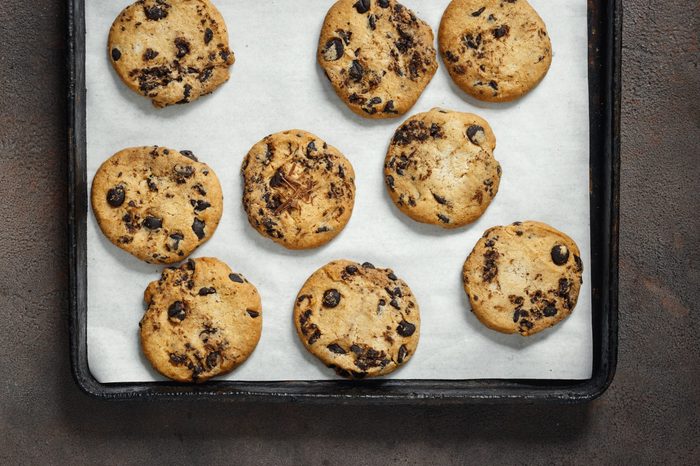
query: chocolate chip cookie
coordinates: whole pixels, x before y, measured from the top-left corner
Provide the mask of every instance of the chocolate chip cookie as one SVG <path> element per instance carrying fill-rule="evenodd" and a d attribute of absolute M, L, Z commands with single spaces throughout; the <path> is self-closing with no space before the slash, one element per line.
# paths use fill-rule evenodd
<path fill-rule="evenodd" d="M 194 101 L 201 96 L 212 92 L 229 79 L 229 68 L 234 62 L 234 53 L 229 49 L 228 34 L 223 17 L 209 0 L 140 0 L 125 8 L 114 21 L 109 34 L 108 45 L 109 58 L 116 72 L 128 87 L 140 94 L 149 98 L 157 108 Z"/>
<path fill-rule="evenodd" d="M 140 337 L 143 352 L 156 370 L 168 378 L 181 382 L 204 382 L 212 377 L 228 373 L 241 364 L 250 356 L 259 341 L 262 329 L 262 313 L 261 300 L 256 288 L 240 274 L 232 272 L 228 265 L 215 258 L 200 258 L 189 260 L 178 268 L 172 267 L 164 270 L 160 279 L 149 284 L 144 294 L 144 299 L 148 307 L 140 323 Z"/>
<path fill-rule="evenodd" d="M 532 335 L 556 324 L 571 314 L 576 304 L 582 282 L 583 266 L 579 250 L 575 242 L 565 234 L 543 223 L 529 221 L 491 228 L 485 232 L 465 262 L 463 270 L 464 288 L 469 298 L 472 310 L 481 322 L 491 329 L 504 333 L 519 333 L 525 336 Z"/>
<path fill-rule="evenodd" d="M 413 106 L 438 69 L 433 33 L 429 25 L 420 19 L 409 9 L 394 0 L 339 0 L 329 9 L 321 32 L 317 55 L 318 61 L 338 95 L 352 111 L 365 118 L 391 118 L 404 114 Z"/>
<path fill-rule="evenodd" d="M 389 147 L 384 166 L 385 180 L 390 196 L 399 209 L 414 220 L 447 228 L 456 228 L 472 222 L 479 218 L 491 203 L 499 188 L 501 173 L 501 166 L 495 159 L 493 153 L 496 146 L 496 139 L 490 126 L 485 120 L 475 115 L 434 108 L 430 112 L 418 114 L 410 118 L 398 128 Z"/>
<path fill-rule="evenodd" d="M 104 162 L 96 173 L 92 183 L 91 205 L 101 230 L 112 243 L 140 259 L 150 263 L 170 264 L 181 261 L 212 236 L 221 218 L 223 206 L 222 190 L 216 175 L 209 166 L 198 161 L 191 151 L 177 151 L 157 146 L 128 148 L 119 152 Z"/>
<path fill-rule="evenodd" d="M 298 334 L 307 349 L 340 376 L 350 378 L 360 378 L 384 375 L 390 373 L 409 360 L 415 352 L 418 343 L 420 327 L 420 314 L 418 305 L 408 285 L 389 269 L 378 269 L 369 263 L 359 264 L 345 259 L 329 263 L 314 273 L 304 284 L 297 297 L 294 310 L 294 320 Z"/>
<path fill-rule="evenodd" d="M 339 151 L 314 135 L 300 130 L 291 130 L 268 136 L 253 146 L 243 161 L 242 172 L 244 183 L 243 204 L 251 225 L 262 235 L 289 249 L 307 249 L 317 247 L 330 241 L 340 233 L 350 219 L 354 207 L 355 187 L 355 175 L 352 165 Z"/>
<path fill-rule="evenodd" d="M 444 61 L 453 80 L 462 90 L 478 99 L 496 102 L 511 101 L 529 92 L 544 78 L 550 66 L 552 58 L 551 43 L 543 20 L 526 0 L 453 0 L 444 12 L 439 31 L 439 46 Z"/>

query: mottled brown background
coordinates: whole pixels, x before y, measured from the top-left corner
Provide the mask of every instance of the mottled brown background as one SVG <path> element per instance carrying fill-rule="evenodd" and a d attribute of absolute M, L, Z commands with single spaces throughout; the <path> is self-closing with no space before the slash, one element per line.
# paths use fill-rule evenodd
<path fill-rule="evenodd" d="M 298 464 L 368 463 L 441 464 L 490 461 L 560 463 L 638 463 L 696 464 L 700 455 L 700 346 L 698 342 L 699 258 L 698 192 L 700 145 L 700 80 L 698 40 L 700 6 L 697 0 L 624 0 L 624 26 L 620 298 L 620 348 L 617 375 L 611 388 L 600 400 L 581 406 L 489 406 L 435 409 L 416 407 L 376 408 L 196 403 L 105 403 L 83 396 L 71 379 L 68 356 L 67 163 L 66 65 L 66 8 L 62 0 L 2 0 L 0 8 L 0 256 L 0 463 L 53 463 L 222 462 Z"/>

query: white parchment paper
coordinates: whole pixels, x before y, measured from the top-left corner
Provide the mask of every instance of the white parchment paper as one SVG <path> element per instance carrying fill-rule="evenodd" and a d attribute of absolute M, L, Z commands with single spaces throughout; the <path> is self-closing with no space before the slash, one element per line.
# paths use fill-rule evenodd
<path fill-rule="evenodd" d="M 261 341 L 250 360 L 224 379 L 253 381 L 335 379 L 335 375 L 307 353 L 297 339 L 291 317 L 295 296 L 308 275 L 332 259 L 346 258 L 392 268 L 412 287 L 420 305 L 422 324 L 419 348 L 409 364 L 388 377 L 402 379 L 554 378 L 583 379 L 591 376 L 592 354 L 589 213 L 589 147 L 586 0 L 529 0 L 546 22 L 553 44 L 554 56 L 551 70 L 541 85 L 523 99 L 511 104 L 483 104 L 467 97 L 453 85 L 443 64 L 410 115 L 437 107 L 476 113 L 488 119 L 498 139 L 495 155 L 504 168 L 500 191 L 484 216 L 472 226 L 450 232 L 412 222 L 395 208 L 385 191 L 381 168 L 390 138 L 404 118 L 382 121 L 364 120 L 350 112 L 336 96 L 315 60 L 318 34 L 331 0 L 215 0 L 227 23 L 236 60 L 230 81 L 213 94 L 190 104 L 159 110 L 121 84 L 108 61 L 106 42 L 111 22 L 131 0 L 87 0 L 87 157 L 88 181 L 104 160 L 125 146 L 158 145 L 191 150 L 218 173 L 226 199 L 223 218 L 213 238 L 193 255 L 219 257 L 254 283 L 262 294 L 264 323 Z M 309 130 L 341 150 L 355 166 L 357 191 L 355 212 L 345 231 L 326 247 L 306 252 L 290 252 L 259 236 L 248 224 L 241 206 L 240 162 L 251 146 L 270 133 L 294 128 Z M 462 263 L 486 228 L 521 220 L 541 220 L 571 235 L 580 247 L 586 271 L 579 301 L 572 316 L 554 328 L 529 338 L 500 334 L 483 327 L 472 314 L 461 283 Z M 162 380 L 140 353 L 137 325 L 144 312 L 143 291 L 150 281 L 158 279 L 161 267 L 144 264 L 106 241 L 90 212 L 88 224 L 88 351 L 90 369 L 99 382 L 126 382 Z M 407 0 L 403 1 L 437 31 L 442 13 L 450 0 Z"/>

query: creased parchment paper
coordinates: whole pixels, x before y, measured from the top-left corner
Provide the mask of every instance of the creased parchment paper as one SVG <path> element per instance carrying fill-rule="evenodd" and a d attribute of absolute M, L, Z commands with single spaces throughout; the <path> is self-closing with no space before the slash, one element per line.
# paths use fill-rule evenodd
<path fill-rule="evenodd" d="M 583 379 L 591 376 L 592 356 L 589 213 L 589 147 L 586 0 L 530 0 L 547 24 L 555 54 L 551 70 L 540 86 L 524 98 L 510 104 L 484 104 L 468 98 L 452 84 L 442 61 L 435 77 L 409 115 L 436 107 L 477 113 L 489 121 L 497 137 L 496 157 L 504 168 L 500 191 L 488 211 L 478 222 L 460 230 L 450 232 L 412 222 L 395 208 L 385 191 L 382 175 L 384 155 L 394 131 L 404 118 L 372 122 L 353 115 L 336 96 L 315 60 L 318 34 L 331 0 L 215 0 L 227 23 L 236 60 L 230 81 L 213 94 L 190 104 L 157 110 L 149 101 L 127 89 L 110 67 L 106 43 L 110 24 L 129 0 L 87 0 L 87 165 L 89 182 L 101 162 L 125 146 L 158 145 L 191 150 L 216 171 L 222 182 L 225 199 L 224 215 L 215 236 L 193 256 L 218 256 L 256 285 L 263 297 L 263 338 L 249 360 L 224 379 L 254 381 L 335 379 L 335 375 L 307 353 L 297 339 L 291 316 L 295 296 L 308 275 L 332 259 L 346 258 L 392 268 L 412 287 L 420 305 L 422 324 L 419 347 L 411 362 L 388 377 L 398 379 L 463 379 L 496 378 Z M 579 301 L 572 316 L 554 328 L 529 338 L 497 334 L 481 325 L 472 314 L 461 283 L 461 266 L 486 228 L 527 219 L 546 222 L 570 235 L 580 246 L 586 271 Z M 248 225 L 241 203 L 240 162 L 251 146 L 269 133 L 295 128 L 308 130 L 340 149 L 355 166 L 357 190 L 355 212 L 345 231 L 326 247 L 306 252 L 290 252 L 261 237 Z M 144 311 L 143 292 L 148 283 L 159 278 L 161 267 L 142 263 L 109 243 L 102 235 L 90 211 L 88 225 L 88 351 L 90 370 L 100 382 L 129 382 L 162 380 L 140 353 L 137 325 Z M 403 1 L 437 31 L 442 13 L 450 0 L 407 0 Z"/>

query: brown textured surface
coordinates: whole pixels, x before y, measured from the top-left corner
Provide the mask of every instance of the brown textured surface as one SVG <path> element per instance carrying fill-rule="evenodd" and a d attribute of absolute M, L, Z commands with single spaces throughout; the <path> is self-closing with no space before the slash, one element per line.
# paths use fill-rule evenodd
<path fill-rule="evenodd" d="M 698 190 L 700 142 L 699 14 L 696 1 L 673 1 L 625 0 L 624 75 L 621 222 L 620 355 L 616 379 L 604 397 L 586 406 L 405 408 L 311 407 L 289 404 L 272 406 L 201 403 L 104 403 L 81 394 L 70 377 L 67 332 L 68 285 L 66 219 L 66 136 L 65 7 L 60 0 L 6 0 L 0 3 L 0 74 L 2 106 L 0 113 L 0 193 L 4 219 L 0 225 L 0 297 L 3 305 L 0 332 L 0 463 L 98 463 L 175 462 L 311 464 L 364 463 L 440 464 L 493 461 L 559 463 L 641 463 L 692 464 L 699 456 L 700 348 L 698 344 L 699 254 Z"/>

